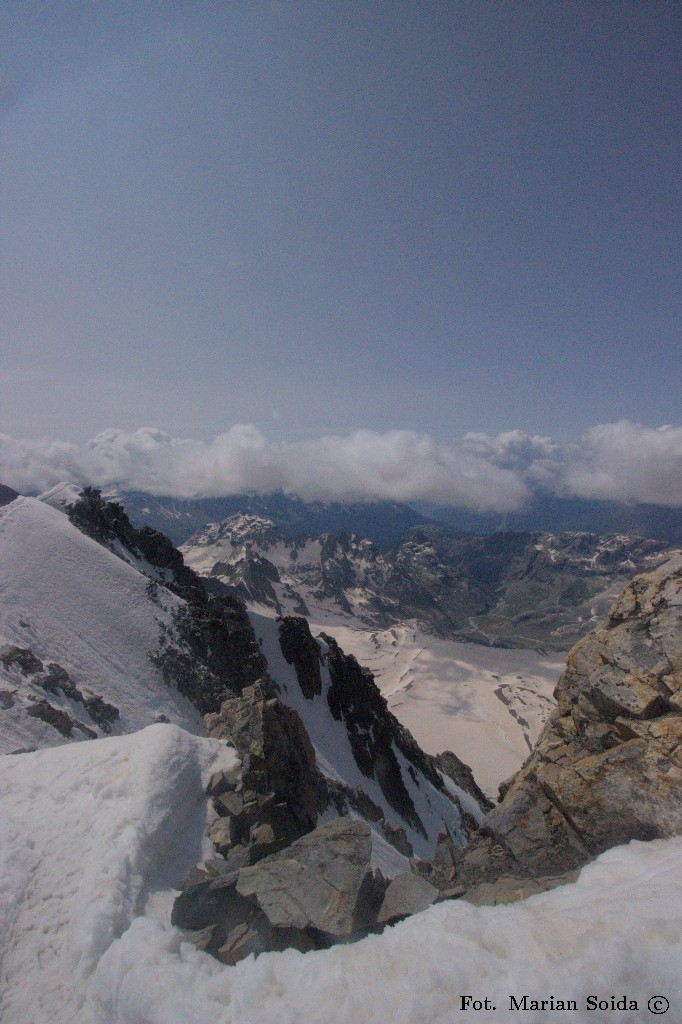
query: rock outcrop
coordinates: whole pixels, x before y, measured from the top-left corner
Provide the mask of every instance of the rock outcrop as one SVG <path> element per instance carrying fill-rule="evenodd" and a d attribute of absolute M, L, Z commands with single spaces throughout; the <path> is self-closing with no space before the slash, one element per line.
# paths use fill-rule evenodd
<path fill-rule="evenodd" d="M 209 790 L 219 817 L 212 827 L 210 835 L 218 853 L 224 855 L 241 847 L 245 850 L 245 863 L 252 863 L 283 848 L 315 827 L 320 803 L 324 801 L 324 782 L 316 767 L 314 749 L 298 714 L 277 700 L 274 686 L 267 676 L 245 689 L 241 696 L 224 701 L 219 712 L 205 716 L 208 736 L 226 739 L 234 745 L 242 762 L 241 782 L 233 788 L 223 777 L 212 780 Z"/>
<path fill-rule="evenodd" d="M 556 875 L 577 868 L 608 848 L 634 839 L 645 840 L 668 837 L 682 832 L 682 561 L 678 556 L 651 574 L 638 576 L 627 585 L 604 627 L 594 630 L 573 648 L 555 692 L 557 705 L 525 766 L 504 788 L 502 802 L 486 816 L 477 838 L 466 850 L 458 866 L 458 880 L 466 887 L 503 876 L 530 877 Z"/>

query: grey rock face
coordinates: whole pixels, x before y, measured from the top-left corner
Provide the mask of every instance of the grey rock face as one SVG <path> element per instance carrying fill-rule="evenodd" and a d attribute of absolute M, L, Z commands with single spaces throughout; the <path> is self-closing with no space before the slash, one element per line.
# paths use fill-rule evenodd
<path fill-rule="evenodd" d="M 580 873 L 576 870 L 562 875 L 540 877 L 535 879 L 527 878 L 519 878 L 505 874 L 492 883 L 483 883 L 467 891 L 463 898 L 468 902 L 478 906 L 488 906 L 512 903 L 566 884 L 574 882 Z"/>
<path fill-rule="evenodd" d="M 356 929 L 358 916 L 361 911 L 360 900 L 370 870 L 371 844 L 370 828 L 365 822 L 340 817 L 293 843 L 285 852 L 267 858 L 256 865 L 241 869 L 236 889 L 241 895 L 253 897 L 274 927 L 292 927 L 302 930 L 312 927 L 334 937 L 349 937 Z"/>
<path fill-rule="evenodd" d="M 207 716 L 206 725 L 209 736 L 228 739 L 234 744 L 242 760 L 242 789 L 240 793 L 220 792 L 221 784 L 217 779 L 212 789 L 218 813 L 242 816 L 244 824 L 250 827 L 268 823 L 284 845 L 313 828 L 316 823 L 321 782 L 315 761 L 315 753 L 299 715 L 276 699 L 272 683 L 265 678 L 255 685 L 244 690 L 241 696 L 224 701 L 219 713 Z"/>
<path fill-rule="evenodd" d="M 678 557 L 653 573 L 637 577 L 624 589 L 605 626 L 590 633 L 572 649 L 555 693 L 558 704 L 539 739 L 533 755 L 509 785 L 503 800 L 484 820 L 480 839 L 468 848 L 458 868 L 466 885 L 504 875 L 548 875 L 573 869 L 612 846 L 636 839 L 665 838 L 682 832 L 682 562 Z"/>

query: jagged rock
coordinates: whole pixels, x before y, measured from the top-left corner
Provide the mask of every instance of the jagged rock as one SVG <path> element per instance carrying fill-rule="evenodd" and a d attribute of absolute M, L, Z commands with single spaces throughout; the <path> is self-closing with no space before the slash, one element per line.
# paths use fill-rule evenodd
<path fill-rule="evenodd" d="M 233 965 L 252 953 L 256 955 L 268 949 L 267 939 L 262 930 L 258 930 L 251 925 L 241 923 L 234 927 L 229 933 L 224 943 L 216 953 L 216 958 L 226 965 Z"/>
<path fill-rule="evenodd" d="M 115 706 L 105 701 L 99 696 L 92 696 L 84 700 L 84 704 L 93 721 L 106 733 L 110 732 L 113 724 L 119 719 L 120 715 L 119 709 Z"/>
<path fill-rule="evenodd" d="M 239 843 L 240 837 L 240 831 L 234 818 L 230 816 L 226 817 L 218 817 L 209 829 L 209 837 L 213 845 L 217 852 L 226 855 L 232 847 Z"/>
<path fill-rule="evenodd" d="M 197 883 L 184 890 L 175 900 L 171 915 L 171 922 L 174 926 L 191 931 L 198 931 L 210 926 L 219 926 L 225 936 L 234 928 L 243 923 L 249 924 L 259 913 L 253 902 L 242 897 L 235 889 L 236 874 Z"/>
<path fill-rule="evenodd" d="M 487 798 L 476 782 L 471 768 L 451 751 L 447 750 L 435 756 L 435 761 L 439 770 L 475 799 L 482 811 L 489 811 L 495 806 L 493 802 Z"/>
<path fill-rule="evenodd" d="M 204 882 L 210 881 L 214 876 L 200 866 L 193 866 L 188 872 L 184 879 L 182 887 L 183 890 L 187 889 Z"/>
<path fill-rule="evenodd" d="M 13 489 L 3 484 L 0 484 L 0 507 L 9 503 L 19 497 L 19 493 Z"/>
<path fill-rule="evenodd" d="M 358 916 L 362 910 L 361 897 L 370 877 L 371 837 L 369 826 L 364 822 L 340 817 L 298 840 L 280 854 L 276 854 L 240 871 L 236 889 L 243 897 L 254 897 L 273 926 L 304 930 L 311 927 L 338 938 L 351 936 L 356 929 Z"/>
<path fill-rule="evenodd" d="M 530 876 L 559 874 L 576 868 L 608 848 L 635 839 L 665 838 L 682 832 L 682 718 L 678 699 L 682 686 L 682 563 L 679 557 L 651 574 L 636 577 L 625 589 L 604 627 L 589 634 L 569 652 L 567 667 L 556 688 L 557 706 L 541 735 L 530 759 L 509 785 L 503 800 L 485 819 L 478 838 L 459 863 L 460 879 L 469 885 L 504 874 Z"/>
<path fill-rule="evenodd" d="M 243 867 L 249 864 L 249 847 L 243 843 L 237 843 L 233 847 L 226 851 L 222 857 L 211 859 L 204 862 L 204 868 L 211 877 L 217 877 L 239 871 Z"/>
<path fill-rule="evenodd" d="M 412 872 L 406 872 L 393 879 L 388 886 L 379 912 L 377 922 L 381 925 L 389 924 L 425 910 L 437 900 L 439 893 L 438 889 L 424 878 Z"/>
<path fill-rule="evenodd" d="M 241 793 L 228 791 L 225 791 L 218 796 L 213 800 L 213 804 L 216 811 L 219 815 L 224 816 L 228 815 L 237 817 L 244 811 L 244 801 Z"/>
<path fill-rule="evenodd" d="M 8 690 L 0 690 L 0 709 L 7 710 L 11 709 L 15 703 L 15 696 L 14 698 L 15 691 Z"/>
<path fill-rule="evenodd" d="M 345 655 L 331 636 L 320 634 L 328 649 L 326 659 L 331 681 L 327 696 L 330 711 L 334 718 L 345 723 L 355 761 L 364 775 L 377 781 L 389 805 L 415 830 L 426 838 L 426 829 L 417 812 L 403 777 L 396 750 L 408 761 L 408 769 L 416 779 L 418 771 L 437 789 L 445 793 L 444 784 L 431 758 L 421 750 L 412 736 L 389 711 L 386 700 L 379 690 L 370 671 L 361 667 L 352 655 Z"/>
<path fill-rule="evenodd" d="M 406 857 L 411 858 L 415 855 L 411 844 L 408 839 L 404 828 L 401 826 L 394 827 L 383 817 L 379 823 L 383 835 L 392 846 Z"/>
<path fill-rule="evenodd" d="M 250 832 L 249 841 L 249 855 L 250 863 L 254 864 L 260 861 L 264 858 L 282 848 L 286 845 L 286 840 L 282 837 L 276 837 L 271 824 L 267 823 L 262 823 L 252 828 Z"/>
<path fill-rule="evenodd" d="M 62 735 L 67 738 L 71 737 L 75 722 L 67 713 L 54 707 L 44 700 L 41 700 L 34 703 L 26 712 L 29 716 L 39 719 L 56 729 Z M 93 737 L 96 735 L 91 733 Z"/>
<path fill-rule="evenodd" d="M 225 772 L 221 771 L 217 771 L 212 774 L 209 780 L 206 790 L 207 795 L 214 797 L 218 797 L 227 792 L 234 791 L 237 787 L 237 783 L 231 780 Z M 216 714 L 215 718 L 219 718 Z"/>
<path fill-rule="evenodd" d="M 354 810 L 362 817 L 371 822 L 381 822 L 384 818 L 384 812 L 360 787 L 352 787 L 337 780 L 325 779 L 324 784 L 323 802 L 324 806 L 334 805 L 339 816 L 347 815 L 350 809 Z"/>

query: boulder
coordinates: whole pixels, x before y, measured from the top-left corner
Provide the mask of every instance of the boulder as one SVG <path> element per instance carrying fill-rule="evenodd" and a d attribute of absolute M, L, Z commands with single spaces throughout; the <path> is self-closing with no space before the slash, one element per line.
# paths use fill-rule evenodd
<path fill-rule="evenodd" d="M 253 897 L 274 927 L 294 928 L 300 931 L 313 928 L 336 938 L 350 937 L 356 930 L 358 918 L 363 911 L 362 900 L 372 878 L 370 863 L 372 845 L 370 829 L 366 822 L 345 818 L 338 818 L 298 840 L 281 853 L 276 854 L 240 871 L 236 891 L 244 897 Z"/>
<path fill-rule="evenodd" d="M 562 875 L 534 878 L 519 878 L 508 875 L 503 875 L 494 882 L 486 882 L 467 891 L 463 899 L 477 906 L 489 906 L 512 903 L 566 884 L 576 881 L 579 871 L 575 870 Z"/>
<path fill-rule="evenodd" d="M 388 886 L 378 916 L 378 924 L 383 925 L 390 924 L 426 909 L 436 901 L 439 895 L 439 890 L 424 878 L 411 872 L 406 872 L 393 879 Z"/>

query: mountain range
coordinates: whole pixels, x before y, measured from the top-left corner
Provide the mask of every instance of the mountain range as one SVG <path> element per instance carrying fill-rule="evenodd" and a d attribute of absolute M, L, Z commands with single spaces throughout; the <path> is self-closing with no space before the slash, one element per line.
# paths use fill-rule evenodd
<path fill-rule="evenodd" d="M 484 537 L 463 536 L 445 527 L 430 525 L 413 527 L 389 551 L 382 551 L 367 538 L 351 535 L 299 536 L 292 540 L 271 520 L 240 513 L 194 534 L 181 548 L 187 564 L 210 580 L 227 587 L 248 602 L 273 609 L 279 614 L 301 614 L 321 623 L 327 618 L 365 628 L 385 629 L 409 620 L 438 636 L 498 646 L 565 650 L 602 619 L 625 581 L 634 573 L 651 569 L 666 559 L 669 548 L 662 542 L 624 536 L 577 533 L 499 533 Z"/>

